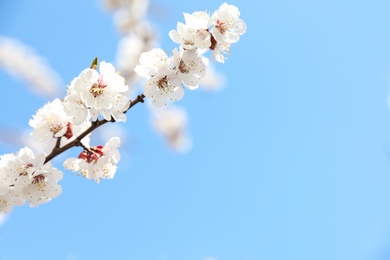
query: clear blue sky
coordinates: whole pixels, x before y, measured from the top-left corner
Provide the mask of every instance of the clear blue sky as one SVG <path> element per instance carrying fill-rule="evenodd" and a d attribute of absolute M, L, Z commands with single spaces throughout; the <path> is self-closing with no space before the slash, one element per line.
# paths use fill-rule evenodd
<path fill-rule="evenodd" d="M 362 1 L 351 0 L 237 1 L 228 2 L 237 5 L 249 30 L 233 48 L 226 64 L 216 67 L 228 77 L 227 87 L 221 92 L 212 94 L 199 91 L 188 93 L 178 105 L 187 108 L 194 145 L 189 155 L 177 155 L 167 149 L 159 137 L 150 128 L 146 106 L 139 105 L 130 111 L 126 125 L 131 141 L 114 180 L 95 183 L 64 172 L 63 195 L 49 203 L 33 209 L 27 206 L 15 208 L 0 230 L 0 260 L 61 259 L 68 260 L 113 259 L 148 260 L 203 260 L 206 256 L 220 260 L 390 260 L 390 111 L 387 105 L 390 83 L 390 2 L 382 0 Z M 49 60 L 54 69 L 58 71 L 66 84 L 90 63 L 93 57 L 113 62 L 119 37 L 114 28 L 111 15 L 103 10 L 99 1 L 4 1 L 0 1 L 0 34 L 19 38 Z M 27 129 L 29 117 L 48 100 L 32 93 L 21 83 L 0 71 L 1 97 L 1 128 Z M 160 1 L 153 1 L 150 17 L 159 28 L 162 48 L 170 50 L 173 46 L 167 32 L 175 27 L 178 21 L 183 21 L 182 12 L 216 9 L 223 1 Z M 9 153 L 20 148 L 0 146 L 0 154 Z M 60 160 L 55 165 L 62 169 Z"/>

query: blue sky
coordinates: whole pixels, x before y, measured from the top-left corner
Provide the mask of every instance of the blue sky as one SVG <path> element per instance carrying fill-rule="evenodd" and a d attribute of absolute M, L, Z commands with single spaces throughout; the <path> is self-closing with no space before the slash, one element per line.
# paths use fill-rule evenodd
<path fill-rule="evenodd" d="M 49 203 L 36 208 L 16 207 L 0 229 L 0 259 L 12 260 L 33 259 L 66 259 L 203 260 L 208 257 L 218 260 L 281 260 L 287 259 L 312 260 L 384 260 L 390 258 L 390 113 L 387 103 L 390 83 L 390 2 L 377 0 L 367 1 L 338 0 L 314 1 L 229 1 L 238 6 L 249 30 L 232 49 L 228 62 L 216 68 L 228 78 L 225 90 L 217 93 L 188 92 L 179 105 L 186 108 L 190 122 L 189 128 L 194 144 L 191 152 L 180 156 L 169 150 L 151 128 L 147 108 L 139 104 L 130 111 L 126 127 L 131 142 L 125 149 L 115 179 L 98 184 L 65 172 L 62 182 L 63 194 Z M 61 76 L 65 86 L 87 66 L 93 57 L 114 62 L 119 36 L 115 30 L 111 14 L 104 11 L 99 1 L 0 1 L 0 34 L 18 38 L 44 56 Z M 1 97 L 1 128 L 24 130 L 32 114 L 48 100 L 29 91 L 21 82 L 0 71 Z M 158 27 L 161 47 L 170 51 L 175 46 L 168 37 L 169 30 L 174 29 L 178 21 L 183 21 L 182 13 L 198 10 L 215 10 L 223 1 L 160 1 L 153 1 L 149 19 Z M 0 153 L 8 153 L 20 149 L 3 144 Z M 61 160 L 55 162 L 61 169 Z"/>

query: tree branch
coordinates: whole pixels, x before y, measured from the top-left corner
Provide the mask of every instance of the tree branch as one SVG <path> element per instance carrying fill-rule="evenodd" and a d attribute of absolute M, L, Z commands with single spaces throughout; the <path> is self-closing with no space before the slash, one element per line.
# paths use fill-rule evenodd
<path fill-rule="evenodd" d="M 75 139 L 69 143 L 61 147 L 59 147 L 59 145 L 54 148 L 50 154 L 46 156 L 44 164 L 45 164 L 60 154 L 75 146 L 80 146 L 81 142 L 81 140 L 93 131 L 102 125 L 108 122 L 116 122 L 114 118 L 111 118 L 111 120 L 102 119 L 91 123 L 93 124 Z M 145 94 L 140 94 L 134 100 L 130 102 L 130 106 L 129 107 L 124 113 L 125 113 L 138 103 L 144 103 Z"/>

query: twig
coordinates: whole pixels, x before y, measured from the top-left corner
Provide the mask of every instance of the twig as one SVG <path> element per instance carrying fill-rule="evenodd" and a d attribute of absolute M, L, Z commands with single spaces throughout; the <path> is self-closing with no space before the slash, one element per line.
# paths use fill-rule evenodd
<path fill-rule="evenodd" d="M 103 119 L 92 122 L 92 125 L 82 133 L 75 139 L 69 143 L 61 147 L 57 147 L 58 141 L 59 143 L 60 138 L 58 139 L 55 147 L 50 154 L 46 156 L 44 164 L 48 162 L 60 154 L 75 146 L 80 146 L 85 147 L 81 144 L 81 140 L 97 128 L 104 124 L 108 122 L 115 122 L 115 118 L 111 118 L 111 120 L 109 120 Z M 144 103 L 145 94 L 140 94 L 134 100 L 130 102 L 130 106 L 129 107 L 124 113 L 125 113 L 138 103 Z"/>

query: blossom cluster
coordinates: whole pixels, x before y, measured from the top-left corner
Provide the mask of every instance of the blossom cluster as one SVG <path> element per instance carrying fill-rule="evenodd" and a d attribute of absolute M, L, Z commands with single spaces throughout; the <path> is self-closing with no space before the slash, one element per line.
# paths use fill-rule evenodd
<path fill-rule="evenodd" d="M 184 12 L 185 24 L 179 22 L 177 25 L 177 30 L 170 30 L 169 35 L 174 42 L 180 44 L 180 48 L 172 50 L 172 55 L 168 56 L 162 49 L 156 48 L 140 55 L 140 65 L 136 66 L 135 70 L 138 75 L 147 79 L 144 88 L 144 95 L 148 98 L 152 98 L 154 107 L 161 107 L 167 105 L 167 99 L 174 101 L 180 100 L 184 94 L 184 87 L 193 90 L 197 88 L 200 81 L 206 74 L 208 59 L 202 55 L 208 50 L 212 50 L 212 56 L 215 61 L 223 63 L 229 53 L 231 44 L 236 43 L 246 31 L 246 24 L 239 18 L 240 14 L 238 7 L 224 3 L 211 15 L 201 11 L 190 14 Z"/>
<path fill-rule="evenodd" d="M 45 164 L 44 165 L 45 155 L 43 154 L 34 154 L 32 150 L 26 147 L 22 149 L 16 154 L 8 154 L 1 156 L 0 161 L 0 212 L 7 213 L 12 210 L 12 207 L 18 205 L 23 205 L 27 199 L 29 205 L 33 207 L 46 202 L 58 196 L 62 191 L 61 187 L 57 182 L 62 179 L 62 172 L 52 166 L 50 162 Z"/>
<path fill-rule="evenodd" d="M 113 179 L 120 159 L 119 149 L 120 139 L 114 136 L 104 145 L 90 146 L 89 134 L 106 122 L 126 122 L 126 111 L 139 102 L 144 102 L 144 98 L 151 98 L 154 107 L 161 107 L 167 104 L 167 99 L 175 101 L 180 100 L 184 94 L 184 87 L 193 90 L 197 88 L 201 78 L 205 76 L 209 60 L 203 55 L 208 49 L 212 50 L 212 57 L 218 62 L 223 62 L 231 44 L 237 42 L 246 29 L 245 23 L 240 19 L 237 7 L 224 3 L 211 16 L 205 12 L 184 13 L 186 24 L 178 23 L 177 30 L 172 30 L 169 34 L 173 41 L 180 44 L 180 48 L 172 50 L 172 55 L 168 56 L 162 49 L 156 48 L 140 54 L 139 63 L 134 70 L 138 75 L 147 78 L 142 94 L 132 101 L 129 97 L 129 89 L 124 77 L 117 72 L 112 64 L 104 61 L 99 63 L 96 58 L 89 68 L 84 69 L 67 87 L 67 94 L 62 100 L 57 98 L 40 108 L 28 123 L 33 129 L 31 136 L 42 145 L 41 152 L 35 152 L 26 146 L 17 152 L 0 156 L 0 213 L 8 213 L 15 206 L 23 205 L 26 199 L 31 207 L 47 202 L 60 195 L 62 189 L 58 182 L 63 176 L 62 172 L 53 166 L 50 161 L 58 155 L 75 146 L 83 148 L 77 158 L 67 158 L 63 164 L 64 168 L 99 183 L 101 179 Z M 154 125 L 169 141 L 175 148 L 187 143 L 185 134 L 185 114 L 174 110 L 166 110 L 161 112 Z"/>
<path fill-rule="evenodd" d="M 130 85 L 130 93 L 135 93 L 137 84 L 139 80 L 139 76 L 135 73 L 134 68 L 138 63 L 139 56 L 143 52 L 148 51 L 157 45 L 156 34 L 154 28 L 146 18 L 150 4 L 150 0 L 104 0 L 104 5 L 107 11 L 109 11 L 113 13 L 114 24 L 120 37 L 117 47 L 116 56 L 116 65 L 121 73 Z"/>
<path fill-rule="evenodd" d="M 7 154 L 0 157 L 0 212 L 7 213 L 15 206 L 22 205 L 27 201 L 33 207 L 46 202 L 58 196 L 62 190 L 58 182 L 62 177 L 62 172 L 52 166 L 48 159 L 73 146 L 79 146 L 84 148 L 77 158 L 68 158 L 63 165 L 65 169 L 80 173 L 84 177 L 98 182 L 102 179 L 113 179 L 120 157 L 118 148 L 120 144 L 119 138 L 113 137 L 103 146 L 90 147 L 88 134 L 98 123 L 113 121 L 122 122 L 126 121 L 126 112 L 130 105 L 130 100 L 126 94 L 128 88 L 123 77 L 116 73 L 112 64 L 102 61 L 97 72 L 97 62 L 80 73 L 67 88 L 67 95 L 61 100 L 57 98 L 46 104 L 38 110 L 28 124 L 33 128 L 31 135 L 36 141 L 42 144 L 42 153 L 34 153 L 30 148 L 26 147 L 13 154 Z"/>

